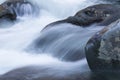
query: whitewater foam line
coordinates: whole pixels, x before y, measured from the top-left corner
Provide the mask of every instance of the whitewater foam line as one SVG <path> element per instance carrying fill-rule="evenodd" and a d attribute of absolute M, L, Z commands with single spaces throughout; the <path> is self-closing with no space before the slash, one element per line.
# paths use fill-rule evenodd
<path fill-rule="evenodd" d="M 0 52 L 0 75 L 1 73 L 5 73 L 5 72 L 15 68 L 29 65 L 40 64 L 45 64 L 50 63 L 56 61 L 58 60 L 54 58 L 53 58 L 49 55 L 44 54 L 43 56 L 43 54 L 39 54 L 35 55 L 34 53 L 32 54 L 31 54 L 24 52 L 20 51 L 6 50 L 0 50 L 1 54 Z"/>
<path fill-rule="evenodd" d="M 49 77 L 49 80 L 75 80 L 73 79 L 82 77 L 80 75 L 85 72 L 89 72 L 90 71 L 87 65 L 86 60 L 87 59 L 83 59 L 83 60 L 76 62 L 63 62 L 59 61 L 53 62 L 46 64 L 40 64 L 23 67 L 21 69 L 21 67 L 10 71 L 7 73 L 3 75 L 2 76 L 3 79 L 9 79 L 10 76 L 10 80 L 19 79 L 21 79 L 20 75 L 21 77 L 22 75 L 22 79 L 29 80 L 29 79 L 33 80 L 36 79 L 43 80 L 47 80 Z"/>
<path fill-rule="evenodd" d="M 44 65 L 44 67 L 47 66 L 51 66 L 53 69 L 53 67 L 58 69 L 58 70 L 62 68 L 65 69 L 65 68 L 68 69 L 72 68 L 73 66 L 74 70 L 79 71 L 75 69 L 79 69 L 80 72 L 80 69 L 81 71 L 80 66 L 82 66 L 87 63 L 86 60 L 86 59 L 81 60 L 77 62 L 64 62 L 57 59 L 47 54 L 30 54 L 25 52 L 11 51 L 13 50 L 9 51 L 11 50 L 8 51 L 4 50 L 0 50 L 1 54 L 0 52 L 0 74 L 6 73 L 7 72 L 13 69 L 20 67 L 31 65 Z"/>

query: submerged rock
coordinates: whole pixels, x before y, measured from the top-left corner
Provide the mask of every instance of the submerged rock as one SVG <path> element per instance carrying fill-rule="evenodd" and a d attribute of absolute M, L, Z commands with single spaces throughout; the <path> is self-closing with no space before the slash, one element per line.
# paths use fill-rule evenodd
<path fill-rule="evenodd" d="M 54 68 L 55 69 L 50 69 L 49 67 L 33 66 L 29 66 L 27 67 L 15 69 L 11 71 L 9 71 L 9 72 L 5 74 L 0 76 L 0 80 L 119 80 L 120 78 L 120 73 L 112 72 L 101 72 L 93 73 L 89 71 L 86 72 L 76 73 L 68 71 L 62 71 L 61 69 L 59 70 L 53 71 L 56 69 Z"/>
<path fill-rule="evenodd" d="M 41 54 L 39 53 L 43 54 L 42 53 L 51 55 L 61 60 L 66 61 L 77 61 L 84 58 L 85 57 L 84 50 L 85 45 L 88 40 L 96 31 L 92 30 L 85 29 L 81 27 L 75 26 L 77 25 L 73 25 L 66 23 L 60 23 L 62 24 L 57 24 L 53 26 L 48 26 L 50 27 L 44 30 L 40 33 L 41 35 L 35 40 L 34 40 L 32 44 L 28 46 L 29 51 L 33 51 L 32 50 L 36 53 Z M 81 33 L 82 31 L 82 35 Z"/>
<path fill-rule="evenodd" d="M 41 64 L 30 66 L 30 65 L 28 66 L 15 69 L 12 70 L 0 76 L 0 80 L 83 80 L 85 79 L 83 75 L 81 74 L 84 73 L 84 71 L 88 71 L 88 65 L 86 64 L 81 65 L 80 66 L 81 62 L 73 63 L 66 62 L 64 65 L 64 62 L 59 62 L 61 63 L 57 62 L 58 63 L 54 62 L 50 62 L 50 63 L 45 64 L 47 63 L 40 65 Z M 85 76 L 89 78 L 89 77 L 90 73 Z"/>
<path fill-rule="evenodd" d="M 86 55 L 88 62 L 89 65 L 92 71 L 120 71 L 120 20 L 119 20 L 106 27 L 101 31 L 95 34 L 88 42 L 86 46 Z"/>

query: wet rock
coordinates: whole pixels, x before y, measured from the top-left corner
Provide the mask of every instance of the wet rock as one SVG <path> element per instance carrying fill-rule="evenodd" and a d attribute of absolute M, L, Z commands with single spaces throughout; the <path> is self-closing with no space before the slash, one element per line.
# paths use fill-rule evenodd
<path fill-rule="evenodd" d="M 11 20 L 15 20 L 16 19 L 16 15 L 13 13 L 7 8 L 1 5 L 0 6 L 0 19 L 1 19 L 5 18 L 4 19 L 6 18 Z"/>
<path fill-rule="evenodd" d="M 73 71 L 76 69 L 72 70 L 69 70 L 67 67 L 67 69 L 62 67 L 62 69 L 60 65 L 57 66 L 59 67 L 55 67 L 58 65 L 53 65 L 52 63 L 52 66 L 48 65 L 49 66 L 29 66 L 15 69 L 8 72 L 0 76 L 0 80 L 84 80 L 86 76 L 89 80 L 90 72 L 86 75 L 85 75 L 81 73 L 82 74 L 76 73 L 80 71 Z"/>
<path fill-rule="evenodd" d="M 86 55 L 88 62 L 89 65 L 92 71 L 120 71 L 120 20 L 119 20 L 106 27 L 101 31 L 95 34 L 88 42 L 86 46 Z"/>
<path fill-rule="evenodd" d="M 102 0 L 113 4 L 120 4 L 120 0 Z"/>
<path fill-rule="evenodd" d="M 106 26 L 119 19 L 120 17 L 120 6 L 111 4 L 98 4 L 96 5 L 90 6 L 77 12 L 74 16 L 69 17 L 66 19 L 55 22 L 48 25 L 47 27 L 51 25 L 51 26 L 62 23 L 69 23 L 80 26 L 85 26 L 83 27 L 89 26 L 93 24 L 95 24 L 101 26 Z"/>
<path fill-rule="evenodd" d="M 24 16 L 29 15 L 34 15 L 35 11 L 37 11 L 36 8 L 36 6 L 27 0 L 8 0 L 3 3 L 1 5 L 6 8 L 10 10 L 11 12 L 12 13 L 13 13 L 18 16 L 22 16 L 26 15 Z"/>
<path fill-rule="evenodd" d="M 10 21 L 10 22 L 14 20 L 16 20 L 16 16 L 13 12 L 12 14 L 10 10 L 6 8 L 1 5 L 0 6 L 0 23 L 4 22 L 5 21 Z"/>
<path fill-rule="evenodd" d="M 5 28 L 9 27 L 14 24 L 14 21 L 16 20 L 17 14 L 16 16 L 15 12 L 12 11 L 8 8 L 10 7 L 6 7 L 2 5 L 0 5 L 0 28 Z"/>
<path fill-rule="evenodd" d="M 57 71 L 57 72 L 54 73 L 56 74 L 52 74 L 53 71 L 48 69 L 42 68 L 39 66 L 30 66 L 32 67 L 28 66 L 30 67 L 18 68 L 20 69 L 15 69 L 5 74 L 0 76 L 0 80 L 119 80 L 120 78 L 120 73 L 112 72 L 107 73 L 109 72 L 99 72 L 93 73 L 89 71 L 87 72 L 83 72 L 79 74 L 76 74 L 78 73 L 67 75 L 70 73 L 67 71 L 65 72 L 65 71 L 61 74 L 65 73 L 66 74 L 63 76 L 60 75 L 61 73 Z M 52 71 L 48 73 L 47 71 L 49 71 L 47 70 Z"/>
<path fill-rule="evenodd" d="M 120 18 L 120 13 L 119 15 L 120 11 L 120 6 L 118 6 L 110 4 L 99 4 L 91 6 L 90 6 L 82 10 L 81 10 L 75 14 L 77 15 L 73 16 L 77 18 L 75 19 L 78 19 L 78 22 L 80 19 L 80 23 L 82 23 L 84 25 L 88 25 L 94 23 L 98 23 L 96 24 L 100 26 L 104 26 L 108 25 L 117 20 Z M 117 14 L 116 12 L 117 10 Z"/>

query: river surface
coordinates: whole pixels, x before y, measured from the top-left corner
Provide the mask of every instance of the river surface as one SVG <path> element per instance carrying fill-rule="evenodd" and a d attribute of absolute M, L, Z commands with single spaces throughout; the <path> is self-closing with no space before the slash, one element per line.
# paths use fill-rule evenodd
<path fill-rule="evenodd" d="M 34 51 L 31 55 L 31 52 L 25 50 L 28 49 L 30 44 L 34 42 L 33 41 L 41 35 L 42 37 L 42 35 L 40 32 L 45 26 L 52 22 L 59 20 L 64 19 L 70 16 L 72 16 L 78 11 L 88 6 L 95 4 L 102 3 L 102 1 L 92 0 L 63 0 L 65 1 L 59 0 L 30 0 L 39 7 L 39 13 L 37 16 L 33 16 L 31 12 L 31 14 L 27 14 L 23 16 L 22 17 L 18 15 L 17 19 L 19 20 L 13 23 L 15 24 L 7 23 L 3 23 L 6 25 L 0 25 L 2 26 L 0 29 L 0 74 L 3 74 L 13 69 L 26 66 L 33 65 L 38 65 L 51 66 L 58 70 L 61 70 L 61 74 L 63 74 L 65 70 L 66 71 L 70 71 L 71 73 L 75 73 L 79 74 L 81 72 L 85 71 L 89 71 L 89 67 L 83 67 L 88 64 L 87 63 L 86 59 L 84 58 L 79 61 L 70 62 L 64 61 L 63 61 L 60 59 L 49 54 L 44 53 L 40 54 L 36 54 Z M 24 6 L 24 11 L 26 11 L 30 12 L 31 9 L 29 5 L 25 7 Z M 0 0 L 0 3 L 4 2 L 6 0 Z M 55 49 L 53 46 L 53 50 Z M 98 28 L 94 29 L 97 30 L 97 29 Z M 51 46 L 50 50 L 52 48 Z M 46 52 L 49 53 L 49 52 L 50 51 Z"/>

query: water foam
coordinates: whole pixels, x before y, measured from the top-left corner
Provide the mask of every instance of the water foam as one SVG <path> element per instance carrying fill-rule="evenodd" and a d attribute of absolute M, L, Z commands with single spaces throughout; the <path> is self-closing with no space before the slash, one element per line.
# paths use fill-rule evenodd
<path fill-rule="evenodd" d="M 74 14 L 79 10 L 87 6 L 94 4 L 95 3 L 91 1 L 85 2 L 88 0 L 64 0 L 64 2 L 60 0 L 31 0 L 34 2 L 38 4 L 40 8 L 40 13 L 38 17 L 25 17 L 25 16 L 21 18 L 22 17 L 18 17 L 18 20 L 20 20 L 8 28 L 1 28 L 0 31 L 0 68 L 0 74 L 2 74 L 10 70 L 18 67 L 25 66 L 33 64 L 40 64 L 38 65 L 47 64 L 45 65 L 50 64 L 55 68 L 58 68 L 60 71 L 61 66 L 54 67 L 57 65 L 62 65 L 62 69 L 63 68 L 67 69 L 69 67 L 65 65 L 69 65 L 71 66 L 68 70 L 73 70 L 71 68 L 75 69 L 74 70 L 79 72 L 80 68 L 79 68 L 82 63 L 85 64 L 87 63 L 86 60 L 83 60 L 83 62 L 76 63 L 62 62 L 48 55 L 34 55 L 24 52 L 24 50 L 33 40 L 39 36 L 40 36 L 40 32 L 46 25 L 50 23 L 58 20 L 61 19 L 65 18 Z M 5 0 L 0 0 L 0 4 L 1 3 Z M 26 8 L 31 8 L 28 4 L 28 7 Z M 22 9 L 25 11 L 28 9 Z M 31 11 L 28 11 L 28 13 L 31 13 Z M 21 7 L 24 8 L 24 6 Z M 52 63 L 54 64 L 51 64 Z"/>

